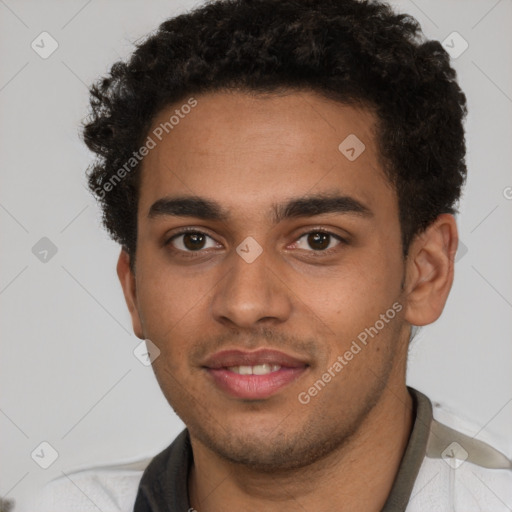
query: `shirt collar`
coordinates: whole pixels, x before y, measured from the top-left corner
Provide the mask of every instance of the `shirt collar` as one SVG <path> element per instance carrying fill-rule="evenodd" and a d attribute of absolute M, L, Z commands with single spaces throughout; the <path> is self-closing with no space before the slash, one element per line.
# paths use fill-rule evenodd
<path fill-rule="evenodd" d="M 405 511 L 409 502 L 412 490 L 420 468 L 425 456 L 432 420 L 432 406 L 430 400 L 424 395 L 415 389 L 408 387 L 408 390 L 413 400 L 413 414 L 415 418 L 407 446 L 394 481 L 391 491 L 381 512 L 401 512 Z"/>
<path fill-rule="evenodd" d="M 193 462 L 193 455 L 188 430 L 184 429 L 170 445 L 156 456 L 152 460 L 144 472 L 140 482 L 133 512 L 167 512 L 186 511 L 190 509 L 188 494 L 188 475 Z M 393 485 L 382 512 L 405 512 L 418 473 L 424 458 L 432 419 L 432 406 L 430 400 L 423 394 L 412 388 L 408 387 L 409 392 L 413 400 L 413 412 L 415 419 L 408 443 Z"/>

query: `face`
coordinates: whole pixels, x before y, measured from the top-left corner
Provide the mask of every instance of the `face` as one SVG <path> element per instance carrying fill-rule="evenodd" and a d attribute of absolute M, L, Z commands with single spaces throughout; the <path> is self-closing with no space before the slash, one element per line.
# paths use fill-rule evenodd
<path fill-rule="evenodd" d="M 154 343 L 161 352 L 152 365 L 166 399 L 188 427 L 193 439 L 224 458 L 262 468 L 298 467 L 314 461 L 345 441 L 378 401 L 387 382 L 403 379 L 409 327 L 404 318 L 402 285 L 405 275 L 396 193 L 385 178 L 379 162 L 375 136 L 375 119 L 369 111 L 333 102 L 308 91 L 262 96 L 236 92 L 196 95 L 197 105 L 166 133 L 159 128 L 181 105 L 174 105 L 159 113 L 150 131 L 161 136 L 144 160 L 141 177 L 136 265 L 129 294 L 136 335 Z"/>

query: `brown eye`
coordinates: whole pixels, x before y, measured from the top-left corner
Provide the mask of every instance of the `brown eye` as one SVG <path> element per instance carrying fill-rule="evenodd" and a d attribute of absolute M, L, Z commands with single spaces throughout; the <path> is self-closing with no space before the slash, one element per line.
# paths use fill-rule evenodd
<path fill-rule="evenodd" d="M 205 235 L 198 233 L 188 233 L 183 236 L 183 243 L 186 248 L 190 250 L 195 250 L 202 249 L 205 243 Z"/>
<path fill-rule="evenodd" d="M 179 233 L 171 238 L 168 243 L 172 245 L 176 249 L 187 252 L 196 252 L 206 248 L 216 247 L 216 245 L 212 238 L 204 233 L 200 232 L 191 231 L 189 232 Z"/>
<path fill-rule="evenodd" d="M 324 251 L 333 247 L 344 241 L 342 238 L 331 233 L 320 231 L 311 231 L 313 232 L 306 233 L 299 238 L 296 243 L 297 248 L 301 249 L 317 251 L 317 252 Z"/>
<path fill-rule="evenodd" d="M 331 236 L 325 233 L 319 232 L 317 233 L 309 233 L 307 240 L 310 247 L 316 250 L 323 250 L 328 248 Z"/>

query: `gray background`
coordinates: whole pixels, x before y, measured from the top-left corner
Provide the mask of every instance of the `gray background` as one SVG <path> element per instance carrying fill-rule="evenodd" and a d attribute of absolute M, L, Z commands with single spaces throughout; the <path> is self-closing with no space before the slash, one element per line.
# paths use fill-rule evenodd
<path fill-rule="evenodd" d="M 84 171 L 92 158 L 78 138 L 79 122 L 87 112 L 88 96 L 86 86 L 109 69 L 110 64 L 132 52 L 132 43 L 157 27 L 161 21 L 201 2 L 171 1 L 26 1 L 0 0 L 1 67 L 0 72 L 0 138 L 1 160 L 0 219 L 2 238 L 0 293 L 2 332 L 0 427 L 2 434 L 0 478 L 0 494 L 18 500 L 18 510 L 23 510 L 25 500 L 46 481 L 72 469 L 151 456 L 167 446 L 183 426 L 161 394 L 150 367 L 143 366 L 132 354 L 139 341 L 134 335 L 115 272 L 118 248 L 100 227 L 100 215 L 85 186 Z M 407 382 L 473 423 L 475 428 L 467 433 L 488 441 L 512 458 L 512 335 L 511 239 L 512 183 L 512 68 L 511 50 L 512 1 L 445 1 L 405 0 L 395 3 L 400 10 L 416 16 L 428 37 L 443 40 L 456 30 L 470 45 L 454 62 L 462 87 L 468 96 L 470 113 L 467 124 L 469 177 L 458 219 L 463 247 L 458 256 L 455 283 L 444 314 L 436 324 L 421 330 L 412 345 Z M 30 456 L 43 440 L 51 444 L 60 455 L 48 469 L 42 469 Z M 44 60 L 30 45 L 45 30 L 58 42 L 58 49 Z M 42 261 L 38 242 L 46 236 L 58 250 Z M 464 48 L 462 39 L 447 39 L 455 52 Z"/>

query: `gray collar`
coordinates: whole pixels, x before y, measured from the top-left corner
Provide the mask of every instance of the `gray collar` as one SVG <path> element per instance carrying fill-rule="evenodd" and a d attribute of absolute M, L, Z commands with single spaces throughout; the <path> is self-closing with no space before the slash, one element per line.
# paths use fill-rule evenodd
<path fill-rule="evenodd" d="M 420 392 L 408 386 L 408 390 L 413 400 L 413 410 L 415 418 L 407 446 L 394 481 L 392 488 L 384 506 L 381 512 L 401 512 L 406 510 L 418 473 L 426 453 L 428 440 L 433 417 L 432 414 L 432 406 L 430 400 Z"/>

